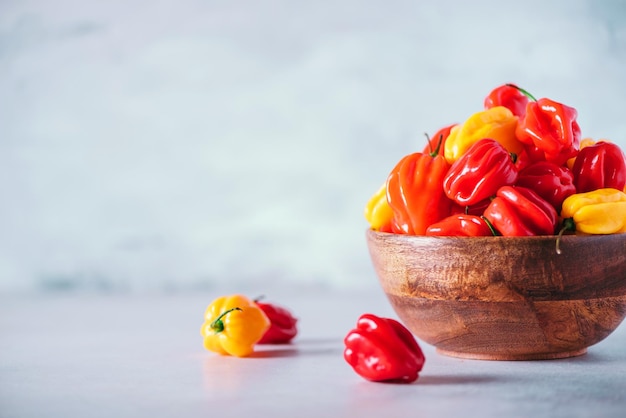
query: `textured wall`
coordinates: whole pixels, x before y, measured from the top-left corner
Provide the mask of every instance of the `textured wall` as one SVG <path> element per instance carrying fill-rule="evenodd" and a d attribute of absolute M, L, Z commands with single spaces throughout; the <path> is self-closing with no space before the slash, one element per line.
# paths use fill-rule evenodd
<path fill-rule="evenodd" d="M 626 1 L 418 1 L 221 1 L 199 0 L 138 1 L 0 0 L 0 290 L 56 289 L 181 290 L 210 286 L 217 282 L 262 281 L 331 287 L 376 286 L 364 241 L 363 205 L 400 157 L 423 146 L 423 133 L 463 119 L 481 108 L 483 98 L 494 86 L 510 81 L 578 108 L 584 136 L 609 138 L 626 148 Z"/>

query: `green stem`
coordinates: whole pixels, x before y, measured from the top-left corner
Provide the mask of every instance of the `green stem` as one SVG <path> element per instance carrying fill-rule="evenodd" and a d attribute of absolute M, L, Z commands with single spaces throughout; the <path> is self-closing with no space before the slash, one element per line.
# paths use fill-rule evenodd
<path fill-rule="evenodd" d="M 432 151 L 432 146 L 430 136 L 429 137 L 428 133 L 424 133 L 425 137 L 426 136 L 428 144 L 429 150 L 430 152 L 428 153 L 432 154 L 433 150 Z"/>
<path fill-rule="evenodd" d="M 500 234 L 495 228 L 491 222 L 484 216 L 481 216 L 481 219 L 485 222 L 492 233 L 493 236 L 500 236 Z"/>
<path fill-rule="evenodd" d="M 536 102 L 537 100 L 535 97 L 526 90 L 517 86 L 513 84 L 506 84 L 507 86 L 515 88 L 531 100 Z"/>
<path fill-rule="evenodd" d="M 433 152 L 432 150 L 429 155 L 434 158 L 435 157 L 439 154 L 440 149 L 443 142 L 443 134 L 441 134 L 436 148 Z M 430 145 L 430 140 L 429 143 Z"/>
<path fill-rule="evenodd" d="M 575 231 L 576 229 L 575 223 L 573 219 L 574 218 L 567 218 L 563 220 L 563 226 L 559 232 L 557 236 L 555 249 L 557 254 L 561 254 L 560 244 L 561 238 L 565 231 Z"/>
<path fill-rule="evenodd" d="M 222 318 L 226 315 L 233 311 L 237 310 L 238 311 L 242 311 L 242 309 L 238 307 L 236 307 L 226 311 L 221 314 L 210 324 L 210 328 L 216 333 L 221 333 L 224 329 L 224 324 Z"/>

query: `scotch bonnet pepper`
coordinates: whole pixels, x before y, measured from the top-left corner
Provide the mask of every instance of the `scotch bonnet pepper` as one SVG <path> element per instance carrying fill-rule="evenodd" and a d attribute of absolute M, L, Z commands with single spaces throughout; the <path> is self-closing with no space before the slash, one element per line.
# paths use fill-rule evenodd
<path fill-rule="evenodd" d="M 207 308 L 205 314 L 205 320 L 201 328 L 201 334 L 206 349 L 220 354 L 241 357 L 249 356 L 254 350 L 254 346 L 262 337 L 270 326 L 270 321 L 261 309 L 253 301 L 242 295 L 233 295 L 216 298 Z"/>
<path fill-rule="evenodd" d="M 591 191 L 604 188 L 612 188 L 623 190 L 626 184 L 626 161 L 623 153 L 620 147 L 616 144 L 604 141 L 599 141 L 580 150 L 574 162 L 572 169 L 576 188 L 579 193 Z"/>
<path fill-rule="evenodd" d="M 500 187 L 514 184 L 517 179 L 518 173 L 513 156 L 499 143 L 491 139 L 482 139 L 471 146 L 463 156 L 453 163 L 445 177 L 443 185 L 446 196 L 460 205 L 465 206 L 471 206 L 494 195 Z"/>
<path fill-rule="evenodd" d="M 387 201 L 387 194 L 386 183 L 384 183 L 370 199 L 365 206 L 364 215 L 371 228 L 374 230 L 383 230 L 388 229 L 393 217 L 393 212 Z"/>
<path fill-rule="evenodd" d="M 502 236 L 521 236 L 550 235 L 554 234 L 557 224 L 557 212 L 550 204 L 533 191 L 525 187 L 504 186 L 498 190 L 496 196 L 485 210 L 484 216 Z"/>
<path fill-rule="evenodd" d="M 453 202 L 447 198 L 443 190 L 443 181 L 449 167 L 444 157 L 439 155 L 439 147 L 431 154 L 419 153 L 412 153 L 401 159 L 389 174 L 386 185 L 387 195 L 387 200 L 393 212 L 393 222 L 394 232 L 412 235 L 423 235 L 428 226 L 450 215 Z"/>
<path fill-rule="evenodd" d="M 620 190 L 609 188 L 604 188 L 588 192 L 573 194 L 564 200 L 561 215 L 564 220 L 564 229 L 573 230 L 589 234 L 603 234 L 626 233 L 626 193 Z"/>
<path fill-rule="evenodd" d="M 519 172 L 525 168 L 535 162 L 541 161 L 545 161 L 545 154 L 535 146 L 531 144 L 525 144 L 521 153 L 517 155 L 516 165 Z"/>
<path fill-rule="evenodd" d="M 469 117 L 465 122 L 452 128 L 444 146 L 444 154 L 447 161 L 451 164 L 457 160 L 475 143 L 484 138 L 490 138 L 498 142 L 508 151 L 517 154 L 522 151 L 523 146 L 517 139 L 515 134 L 518 122 L 518 118 L 508 109 L 502 106 L 499 106 L 478 112 Z"/>
<path fill-rule="evenodd" d="M 467 214 L 455 214 L 457 215 L 452 215 L 428 227 L 426 231 L 425 235 L 430 236 L 466 236 L 470 237 L 481 236 L 492 236 L 497 235 L 497 233 L 484 217 Z"/>
<path fill-rule="evenodd" d="M 256 298 L 255 302 L 258 307 L 263 311 L 270 321 L 270 326 L 269 328 L 258 342 L 258 344 L 283 344 L 288 343 L 297 335 L 298 331 L 297 324 L 298 320 L 292 315 L 290 311 L 283 307 L 270 303 L 260 301 Z"/>
<path fill-rule="evenodd" d="M 520 91 L 514 84 L 506 84 L 498 87 L 491 91 L 484 101 L 484 106 L 486 110 L 494 107 L 501 106 L 508 108 L 515 116 L 522 117 L 524 116 L 526 110 L 526 106 L 529 100 L 527 96 Z"/>
<path fill-rule="evenodd" d="M 520 88 L 519 90 L 528 96 L 532 100 L 527 103 L 525 115 L 520 120 L 516 130 L 516 136 L 522 143 L 533 146 L 542 153 L 545 160 L 554 162 L 560 165 L 577 154 L 581 136 L 581 130 L 576 120 L 578 112 L 574 108 L 547 98 L 536 99 L 528 92 Z"/>
<path fill-rule="evenodd" d="M 518 178 L 516 182 L 516 186 L 525 187 L 534 191 L 541 197 L 547 201 L 560 213 L 562 203 L 567 197 L 577 192 L 574 182 L 574 177 L 571 171 L 567 167 L 558 165 L 554 163 L 546 161 L 539 161 L 531 164 L 519 172 Z"/>
<path fill-rule="evenodd" d="M 425 356 L 412 334 L 399 322 L 390 318 L 384 318 L 371 314 L 364 314 L 359 317 L 356 327 L 347 334 L 344 340 L 345 347 L 344 358 L 357 374 L 370 381 L 390 381 L 402 383 L 410 383 L 418 379 L 419 373 L 422 369 L 425 362 Z"/>
<path fill-rule="evenodd" d="M 583 149 L 588 146 L 594 145 L 597 141 L 591 138 L 584 138 L 580 140 L 579 149 L 579 154 L 582 149 Z M 573 169 L 574 164 L 576 159 L 576 157 L 571 157 L 573 158 L 568 159 L 566 163 L 566 165 L 570 170 Z"/>

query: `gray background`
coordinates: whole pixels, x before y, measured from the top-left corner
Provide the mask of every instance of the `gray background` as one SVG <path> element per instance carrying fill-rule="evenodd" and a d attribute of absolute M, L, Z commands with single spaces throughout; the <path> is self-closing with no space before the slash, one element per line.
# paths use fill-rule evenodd
<path fill-rule="evenodd" d="M 549 97 L 577 108 L 584 137 L 608 138 L 626 148 L 626 1 L 460 1 L 254 1 L 144 1 L 0 0 L 0 293 L 40 290 L 131 291 L 191 291 L 219 285 L 297 285 L 306 288 L 345 289 L 377 286 L 364 242 L 363 206 L 399 158 L 424 146 L 424 133 L 463 119 L 482 108 L 483 97 L 500 83 L 514 82 L 542 97 Z"/>

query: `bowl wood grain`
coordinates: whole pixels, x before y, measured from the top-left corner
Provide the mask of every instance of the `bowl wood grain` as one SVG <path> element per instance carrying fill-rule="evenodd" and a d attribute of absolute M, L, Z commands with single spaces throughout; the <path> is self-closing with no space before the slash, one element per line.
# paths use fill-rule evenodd
<path fill-rule="evenodd" d="M 374 268 L 384 291 L 398 316 L 417 337 L 434 346 L 442 354 L 467 358 L 498 360 L 529 360 L 562 358 L 584 354 L 588 347 L 604 339 L 619 326 L 626 314 L 626 234 L 602 235 L 566 235 L 561 238 L 561 254 L 556 253 L 556 236 L 520 237 L 433 237 L 390 234 L 367 230 L 367 242 Z"/>

